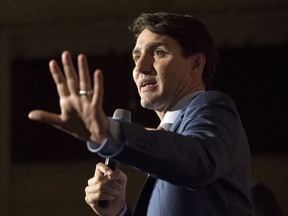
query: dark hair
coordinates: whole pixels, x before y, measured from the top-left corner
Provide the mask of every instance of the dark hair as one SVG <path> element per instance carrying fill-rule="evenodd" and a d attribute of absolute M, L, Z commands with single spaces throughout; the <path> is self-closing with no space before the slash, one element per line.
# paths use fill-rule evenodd
<path fill-rule="evenodd" d="M 211 88 L 212 83 L 216 68 L 217 60 L 217 52 L 214 46 L 213 40 L 211 36 L 207 30 L 204 24 L 197 19 L 189 15 L 183 15 L 171 13 L 161 12 L 156 13 L 142 13 L 139 17 L 135 19 L 132 25 L 129 29 L 134 33 L 136 39 L 145 28 L 154 33 L 167 35 L 177 41 L 181 47 L 183 53 L 183 57 L 186 58 L 196 53 L 200 52 L 204 54 L 206 58 L 206 62 L 204 68 L 202 76 L 203 81 L 207 89 Z"/>

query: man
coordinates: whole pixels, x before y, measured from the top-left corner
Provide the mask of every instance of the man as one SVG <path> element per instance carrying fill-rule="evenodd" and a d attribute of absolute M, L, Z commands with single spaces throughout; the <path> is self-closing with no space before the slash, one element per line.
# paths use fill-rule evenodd
<path fill-rule="evenodd" d="M 141 99 L 141 105 L 145 108 L 153 110 L 158 114 L 163 130 L 148 130 L 137 124 L 116 121 L 106 116 L 102 108 L 103 84 L 101 70 L 96 70 L 94 77 L 94 84 L 93 95 L 89 93 L 92 88 L 85 55 L 78 55 L 78 61 L 79 79 L 76 73 L 69 52 L 63 52 L 62 59 L 65 77 L 54 59 L 50 63 L 50 70 L 56 84 L 60 98 L 61 115 L 57 115 L 43 111 L 33 111 L 28 115 L 31 119 L 43 121 L 69 133 L 78 138 L 88 142 L 88 148 L 102 157 L 108 157 L 119 162 L 128 164 L 149 174 L 148 179 L 140 196 L 135 209 L 133 215 L 166 216 L 173 215 L 190 216 L 239 216 L 249 215 L 251 210 L 250 191 L 250 155 L 248 142 L 235 104 L 229 96 L 217 91 L 208 91 L 211 85 L 216 63 L 216 52 L 210 35 L 203 24 L 191 16 L 160 12 L 153 14 L 141 14 L 134 22 L 132 29 L 137 40 L 132 54 L 135 65 L 133 72 L 133 77 Z M 118 168 L 114 171 L 102 163 L 96 165 L 95 176 L 89 180 L 86 190 L 86 201 L 98 215 L 128 215 L 130 212 L 125 203 L 125 194 L 127 179 L 126 175 Z M 104 199 L 109 201 L 108 207 L 103 207 L 99 205 Z"/>

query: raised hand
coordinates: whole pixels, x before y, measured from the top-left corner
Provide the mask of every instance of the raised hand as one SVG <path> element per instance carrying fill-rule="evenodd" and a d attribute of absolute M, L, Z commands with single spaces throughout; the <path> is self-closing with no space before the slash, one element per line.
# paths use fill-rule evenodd
<path fill-rule="evenodd" d="M 82 54 L 78 55 L 77 64 L 78 62 L 78 73 L 77 73 L 73 64 L 71 55 L 68 51 L 64 51 L 62 54 L 63 73 L 55 60 L 51 60 L 49 63 L 49 68 L 54 81 L 56 85 L 60 104 L 61 114 L 52 113 L 42 110 L 34 110 L 29 113 L 28 117 L 33 120 L 42 122 L 48 124 L 68 133 L 73 136 L 84 141 L 93 141 L 100 144 L 108 135 L 108 131 L 109 125 L 107 117 L 103 110 L 103 78 L 101 70 L 96 70 L 94 74 L 94 85 L 93 90 L 89 72 L 87 58 Z"/>
<path fill-rule="evenodd" d="M 88 180 L 88 185 L 85 189 L 86 196 L 85 197 L 86 202 L 98 215 L 105 216 L 114 216 L 119 215 L 122 210 L 124 209 L 125 205 L 126 186 L 127 182 L 127 177 L 121 170 L 117 169 L 113 171 L 107 166 L 102 163 L 98 163 L 96 166 L 94 177 Z M 103 208 L 99 205 L 99 201 L 103 200 L 108 200 L 109 204 L 107 208 Z"/>

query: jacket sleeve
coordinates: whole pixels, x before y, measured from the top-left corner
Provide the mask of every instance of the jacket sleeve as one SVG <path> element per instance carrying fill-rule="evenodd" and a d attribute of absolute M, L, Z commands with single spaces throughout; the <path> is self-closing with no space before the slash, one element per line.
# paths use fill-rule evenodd
<path fill-rule="evenodd" d="M 121 123 L 120 128 L 124 138 L 122 151 L 115 155 L 114 159 L 132 166 L 156 177 L 170 182 L 177 185 L 181 185 L 192 188 L 200 188 L 225 175 L 231 171 L 237 164 L 238 158 L 246 159 L 241 156 L 247 154 L 248 144 L 236 107 L 231 98 L 223 94 L 210 94 L 205 93 L 197 97 L 186 107 L 173 125 L 172 131 L 147 131 L 142 126 L 135 124 Z"/>

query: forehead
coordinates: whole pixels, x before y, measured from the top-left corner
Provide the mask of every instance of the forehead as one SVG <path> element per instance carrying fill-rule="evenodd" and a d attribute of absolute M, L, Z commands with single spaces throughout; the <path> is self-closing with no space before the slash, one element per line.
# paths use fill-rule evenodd
<path fill-rule="evenodd" d="M 165 46 L 169 48 L 170 47 L 177 46 L 178 44 L 175 40 L 167 35 L 165 35 L 154 33 L 148 30 L 149 29 L 144 29 L 139 35 L 136 41 L 135 47 L 134 47 L 133 51 L 138 50 L 144 49 L 148 49 L 152 47 L 159 46 Z"/>

